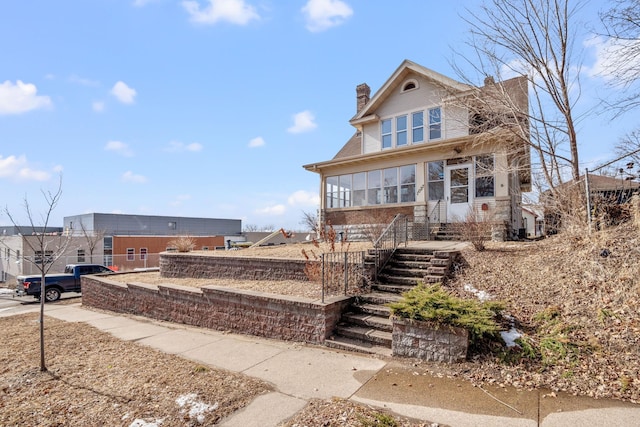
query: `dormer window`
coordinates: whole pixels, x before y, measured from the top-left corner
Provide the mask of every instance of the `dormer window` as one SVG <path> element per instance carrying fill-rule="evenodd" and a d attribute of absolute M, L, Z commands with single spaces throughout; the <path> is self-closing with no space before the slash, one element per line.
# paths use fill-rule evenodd
<path fill-rule="evenodd" d="M 404 83 L 402 87 L 402 92 L 405 92 L 413 90 L 418 88 L 418 83 L 416 80 L 412 79 Z"/>

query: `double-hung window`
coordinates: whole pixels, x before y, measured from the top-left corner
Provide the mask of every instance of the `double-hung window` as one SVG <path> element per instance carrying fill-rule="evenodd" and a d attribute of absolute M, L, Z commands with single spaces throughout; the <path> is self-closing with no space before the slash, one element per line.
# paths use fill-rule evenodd
<path fill-rule="evenodd" d="M 429 139 L 432 140 L 441 138 L 442 119 L 441 114 L 441 110 L 439 106 L 435 108 L 429 109 L 428 114 L 429 112 Z"/>
<path fill-rule="evenodd" d="M 368 181 L 367 200 L 367 205 L 374 205 L 382 203 L 381 175 L 381 170 L 376 170 L 374 171 L 369 171 L 367 174 Z"/>
<path fill-rule="evenodd" d="M 407 145 L 408 141 L 407 134 L 407 117 L 408 116 L 405 115 L 396 117 L 396 146 L 402 146 Z"/>
<path fill-rule="evenodd" d="M 381 131 L 382 149 L 392 148 L 392 119 L 386 119 L 381 121 Z"/>
<path fill-rule="evenodd" d="M 363 172 L 353 174 L 353 195 L 352 206 L 362 206 L 366 205 L 366 174 L 367 173 Z"/>
<path fill-rule="evenodd" d="M 397 203 L 398 199 L 398 169 L 396 168 L 383 169 L 384 181 L 384 202 L 382 202 L 386 204 L 393 203 Z"/>
<path fill-rule="evenodd" d="M 350 174 L 348 175 L 343 175 L 339 176 L 339 202 L 338 207 L 347 207 L 351 206 L 352 186 L 352 175 Z"/>
<path fill-rule="evenodd" d="M 435 201 L 444 199 L 444 161 L 436 161 L 434 162 L 429 162 L 427 165 L 428 191 L 428 200 Z"/>
<path fill-rule="evenodd" d="M 400 180 L 400 202 L 415 202 L 415 177 L 416 165 L 407 165 L 399 168 Z"/>
<path fill-rule="evenodd" d="M 412 143 L 419 143 L 424 141 L 424 115 L 423 111 L 421 111 L 412 113 Z"/>
<path fill-rule="evenodd" d="M 475 167 L 475 197 L 494 197 L 495 195 L 494 161 L 494 158 L 492 154 L 488 155 L 476 156 Z"/>
<path fill-rule="evenodd" d="M 338 187 L 338 176 L 331 176 L 327 177 L 326 184 L 326 207 L 331 208 L 338 207 L 339 194 Z"/>
<path fill-rule="evenodd" d="M 135 259 L 135 249 L 133 248 L 127 248 L 126 251 L 126 257 L 127 261 L 134 261 Z"/>

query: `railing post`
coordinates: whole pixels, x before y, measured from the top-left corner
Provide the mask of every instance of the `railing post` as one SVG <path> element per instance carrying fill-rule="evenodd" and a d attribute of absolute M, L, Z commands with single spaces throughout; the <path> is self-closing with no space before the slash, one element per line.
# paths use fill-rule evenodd
<path fill-rule="evenodd" d="M 348 283 L 348 252 L 344 252 L 344 293 L 345 297 L 347 295 Z"/>
<path fill-rule="evenodd" d="M 325 299 L 325 269 L 324 262 L 325 254 L 321 254 L 320 258 L 321 264 L 322 287 L 321 290 L 321 302 L 324 303 Z"/>

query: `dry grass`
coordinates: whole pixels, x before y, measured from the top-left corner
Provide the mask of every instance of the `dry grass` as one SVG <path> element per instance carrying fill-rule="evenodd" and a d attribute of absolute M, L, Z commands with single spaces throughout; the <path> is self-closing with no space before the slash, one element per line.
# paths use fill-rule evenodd
<path fill-rule="evenodd" d="M 261 381 L 245 376 L 207 367 L 130 342 L 119 340 L 86 324 L 65 322 L 47 317 L 45 323 L 46 355 L 48 372 L 39 372 L 39 339 L 37 314 L 26 314 L 0 319 L 0 426 L 68 425 L 87 426 L 111 425 L 132 425 L 137 418 L 150 423 L 162 420 L 162 426 L 211 425 L 245 406 L 256 396 L 270 390 L 270 386 Z M 202 423 L 189 415 L 192 403 L 180 407 L 178 400 L 190 396 L 210 408 L 201 413 Z"/>
<path fill-rule="evenodd" d="M 525 340 L 542 351 L 537 360 L 519 360 L 507 351 L 501 358 L 512 362 L 505 364 L 491 354 L 476 355 L 475 361 L 459 368 L 472 367 L 466 376 L 474 381 L 508 384 L 524 387 L 542 387 L 595 397 L 609 397 L 640 402 L 640 262 L 640 236 L 634 224 L 628 223 L 618 227 L 585 235 L 566 233 L 539 242 L 521 243 L 488 244 L 485 252 L 465 251 L 463 255 L 467 263 L 449 285 L 454 292 L 465 297 L 473 297 L 464 287 L 487 292 L 493 299 L 505 301 L 517 328 L 526 334 Z"/>
<path fill-rule="evenodd" d="M 453 293 L 465 298 L 475 298 L 465 287 L 487 292 L 492 299 L 504 301 L 507 307 L 506 312 L 517 329 L 525 334 L 525 340 L 540 351 L 532 358 L 520 358 L 513 349 L 475 352 L 469 362 L 445 368 L 478 384 L 501 384 L 529 388 L 544 388 L 600 398 L 612 398 L 640 402 L 640 262 L 640 244 L 639 225 L 633 221 L 614 228 L 582 235 L 571 231 L 537 242 L 488 243 L 483 253 L 468 249 L 463 252 L 464 263 L 457 265 L 456 276 L 448 285 Z M 209 283 L 267 292 L 316 298 L 319 292 L 308 282 L 297 283 L 216 281 L 202 279 L 201 285 Z M 241 251 L 228 251 L 223 255 L 261 256 L 266 253 L 275 258 L 297 256 L 298 250 L 288 245 Z M 157 274 L 147 279 L 151 284 L 161 280 Z M 188 279 L 191 285 L 199 286 L 194 280 Z M 136 276 L 138 282 L 144 277 Z"/>

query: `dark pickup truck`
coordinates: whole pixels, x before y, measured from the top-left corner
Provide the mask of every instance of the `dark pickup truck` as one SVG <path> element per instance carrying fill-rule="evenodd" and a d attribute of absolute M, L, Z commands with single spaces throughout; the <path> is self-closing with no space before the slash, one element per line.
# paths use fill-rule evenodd
<path fill-rule="evenodd" d="M 47 274 L 45 277 L 45 301 L 49 302 L 58 300 L 63 292 L 81 292 L 81 283 L 80 279 L 82 275 L 95 274 L 113 273 L 113 271 L 105 266 L 94 264 L 70 264 L 65 267 L 64 273 L 60 274 Z M 41 296 L 41 275 L 31 275 L 27 276 L 17 276 L 17 289 L 24 294 L 33 296 L 38 300 Z"/>

